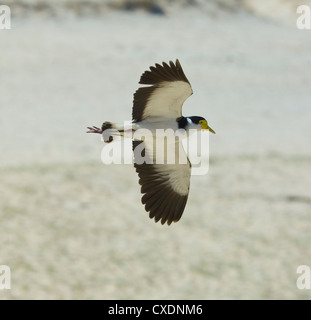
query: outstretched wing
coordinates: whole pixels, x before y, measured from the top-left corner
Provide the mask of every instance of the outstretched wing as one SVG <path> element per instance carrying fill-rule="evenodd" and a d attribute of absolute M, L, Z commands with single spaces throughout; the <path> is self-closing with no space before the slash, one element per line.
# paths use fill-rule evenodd
<path fill-rule="evenodd" d="M 168 164 L 168 161 L 163 164 L 155 164 L 156 154 L 152 153 L 146 141 L 133 141 L 134 159 L 134 165 L 139 176 L 139 182 L 141 186 L 141 192 L 143 193 L 142 202 L 145 206 L 145 209 L 149 214 L 150 219 L 154 218 L 157 223 L 160 219 L 162 224 L 167 223 L 169 225 L 173 222 L 177 222 L 182 216 L 188 198 L 190 183 L 191 165 L 180 142 L 175 142 L 175 158 L 181 160 L 175 164 Z M 144 163 L 140 164 L 139 157 L 144 157 L 145 162 L 153 161 L 153 164 Z M 173 148 L 170 145 L 170 150 Z"/>
<path fill-rule="evenodd" d="M 141 84 L 152 85 L 147 87 L 141 87 L 135 92 L 134 97 L 132 115 L 133 122 L 138 122 L 147 119 L 151 121 L 153 117 L 160 119 L 171 118 L 175 119 L 182 116 L 182 106 L 184 102 L 193 92 L 190 84 L 183 71 L 178 59 L 177 58 L 175 65 L 171 60 L 169 63 L 155 64 L 155 67 L 151 66 L 149 71 L 145 71 L 142 75 L 139 83 Z"/>

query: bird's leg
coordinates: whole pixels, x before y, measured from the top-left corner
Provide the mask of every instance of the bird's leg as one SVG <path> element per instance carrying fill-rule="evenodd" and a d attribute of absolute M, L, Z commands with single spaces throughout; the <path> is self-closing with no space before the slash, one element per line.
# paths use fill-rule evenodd
<path fill-rule="evenodd" d="M 86 132 L 88 133 L 95 133 L 102 134 L 103 132 L 103 130 L 95 126 L 91 127 L 88 127 L 86 128 L 90 130 L 88 131 Z"/>

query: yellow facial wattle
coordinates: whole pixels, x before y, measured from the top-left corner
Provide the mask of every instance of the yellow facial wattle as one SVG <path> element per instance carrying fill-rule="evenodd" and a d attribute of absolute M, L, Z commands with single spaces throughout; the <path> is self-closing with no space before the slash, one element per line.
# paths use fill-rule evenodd
<path fill-rule="evenodd" d="M 201 126 L 202 130 L 208 129 L 208 125 L 206 120 L 200 120 L 199 122 Z"/>
<path fill-rule="evenodd" d="M 207 121 L 205 120 L 200 120 L 199 123 L 201 126 L 202 130 L 208 130 L 213 133 L 215 134 L 215 131 L 211 128 L 209 127 Z"/>

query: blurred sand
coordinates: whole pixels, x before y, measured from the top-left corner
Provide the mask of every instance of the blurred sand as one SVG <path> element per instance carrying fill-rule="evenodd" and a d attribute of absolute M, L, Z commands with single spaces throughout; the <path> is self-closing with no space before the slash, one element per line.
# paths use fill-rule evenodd
<path fill-rule="evenodd" d="M 303 263 L 311 266 L 310 243 L 311 174 L 310 126 L 311 112 L 310 73 L 311 51 L 310 32 L 297 30 L 294 25 L 261 19 L 245 12 L 220 11 L 215 15 L 190 7 L 162 17 L 142 12 L 122 12 L 108 11 L 97 17 L 70 16 L 47 19 L 39 16 L 12 19 L 12 30 L 1 32 L 0 141 L 0 218 L 0 264 L 10 265 L 12 276 L 12 290 L 0 292 L 0 299 L 235 299 L 310 299 L 311 292 L 296 289 L 297 267 Z M 105 120 L 120 122 L 130 119 L 133 93 L 137 88 L 140 75 L 150 64 L 179 58 L 195 93 L 184 105 L 184 115 L 204 115 L 217 133 L 210 141 L 210 170 L 207 176 L 193 176 L 190 196 L 182 221 L 169 227 L 156 224 L 148 218 L 140 202 L 138 179 L 131 165 L 106 167 L 99 161 L 102 144 L 98 136 L 84 134 L 87 125 L 99 125 Z"/>

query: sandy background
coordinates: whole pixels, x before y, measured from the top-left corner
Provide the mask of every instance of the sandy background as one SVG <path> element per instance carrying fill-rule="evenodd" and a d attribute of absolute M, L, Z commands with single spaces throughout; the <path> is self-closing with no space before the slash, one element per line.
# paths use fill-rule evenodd
<path fill-rule="evenodd" d="M 59 1 L 57 7 L 37 1 L 4 1 L 12 8 L 12 30 L 0 30 L 0 220 L 0 265 L 10 265 L 12 276 L 12 290 L 0 290 L 0 299 L 302 299 L 311 299 L 311 290 L 298 290 L 296 268 L 303 263 L 311 266 L 311 194 L 311 126 L 311 31 L 299 31 L 295 25 L 297 1 L 239 1 L 205 1 L 158 2 L 137 1 L 138 7 L 128 7 L 125 1 L 116 1 L 119 5 L 112 6 L 110 1 L 90 1 L 88 9 L 78 1 Z M 86 125 L 99 125 L 106 120 L 119 122 L 130 119 L 133 93 L 137 88 L 140 75 L 150 64 L 176 59 L 180 60 L 184 70 L 193 87 L 194 94 L 184 105 L 184 115 L 204 115 L 217 134 L 210 139 L 210 169 L 208 175 L 192 177 L 191 190 L 187 206 L 181 221 L 169 227 L 156 224 L 148 218 L 140 201 L 138 178 L 130 165 L 104 166 L 99 159 L 102 145 L 99 137 L 85 134 Z M 161 9 L 166 14 L 153 14 Z"/>

